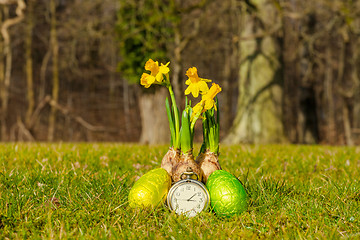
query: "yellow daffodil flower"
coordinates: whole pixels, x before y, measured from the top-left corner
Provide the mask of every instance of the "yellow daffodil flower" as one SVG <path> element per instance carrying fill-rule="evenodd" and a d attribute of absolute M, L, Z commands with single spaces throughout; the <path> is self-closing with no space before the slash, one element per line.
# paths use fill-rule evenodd
<path fill-rule="evenodd" d="M 222 90 L 220 86 L 217 84 L 213 83 L 207 94 L 202 96 L 202 101 L 204 101 L 205 102 L 204 107 L 205 110 L 208 110 L 212 108 L 213 106 L 217 111 L 214 99 L 217 94 Z"/>
<path fill-rule="evenodd" d="M 201 101 L 195 105 L 192 109 L 192 114 L 190 120 L 192 122 L 194 121 L 192 120 L 196 117 L 197 119 L 203 111 L 204 109 L 204 103 L 205 102 Z"/>
<path fill-rule="evenodd" d="M 152 84 L 164 84 L 167 79 L 169 79 L 168 75 L 170 70 L 169 70 L 168 66 L 170 62 L 169 62 L 165 65 L 161 64 L 161 66 L 160 67 L 157 61 L 155 62 L 151 59 L 150 59 L 146 62 L 145 66 L 145 70 L 147 70 L 151 72 L 150 74 L 146 73 L 143 73 L 141 77 L 140 82 L 145 88 L 149 88 Z M 163 78 L 165 74 L 166 78 Z"/>
<path fill-rule="evenodd" d="M 187 86 L 188 85 L 189 85 L 185 91 L 185 95 L 187 95 L 191 93 L 195 98 L 198 97 L 199 93 L 204 94 L 206 94 L 207 93 L 209 89 L 206 82 L 211 82 L 211 80 L 201 78 L 198 76 L 197 69 L 196 67 L 192 67 L 187 70 L 186 75 L 190 78 L 185 82 Z"/>
<path fill-rule="evenodd" d="M 195 116 L 199 116 L 199 112 L 203 113 L 204 112 L 207 110 L 211 109 L 213 106 L 217 111 L 216 106 L 214 99 L 219 92 L 221 92 L 222 89 L 221 88 L 218 84 L 213 83 L 212 86 L 206 94 L 202 96 L 202 100 L 198 103 L 192 108 L 192 113 L 191 120 L 192 122 Z"/>

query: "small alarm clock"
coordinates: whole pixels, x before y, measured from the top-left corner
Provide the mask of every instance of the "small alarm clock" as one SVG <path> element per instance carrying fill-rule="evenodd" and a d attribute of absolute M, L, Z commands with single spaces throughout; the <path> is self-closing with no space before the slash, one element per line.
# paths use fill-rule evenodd
<path fill-rule="evenodd" d="M 180 215 L 182 214 L 189 217 L 193 217 L 202 211 L 206 210 L 208 208 L 210 201 L 210 196 L 208 191 L 206 187 L 202 182 L 198 181 L 198 175 L 192 171 L 189 167 L 186 172 L 181 175 L 181 180 L 173 184 L 173 186 L 171 187 L 167 196 L 167 204 L 171 210 Z"/>

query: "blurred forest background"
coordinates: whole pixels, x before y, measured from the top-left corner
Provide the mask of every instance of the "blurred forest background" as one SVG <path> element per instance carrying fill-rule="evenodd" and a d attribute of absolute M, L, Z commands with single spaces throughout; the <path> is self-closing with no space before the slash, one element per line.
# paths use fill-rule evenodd
<path fill-rule="evenodd" d="M 146 61 L 150 58 L 165 63 L 170 60 L 171 78 L 178 104 L 184 101 L 185 73 L 189 67 L 197 66 L 200 77 L 211 79 L 220 84 L 223 90 L 219 95 L 221 119 L 221 139 L 225 143 L 309 143 L 351 145 L 360 144 L 360 0 L 120 0 L 0 0 L 0 141 L 114 141 L 152 143 L 163 143 L 170 139 L 164 101 L 167 93 L 165 88 L 153 87 L 145 90 L 138 83 Z"/>

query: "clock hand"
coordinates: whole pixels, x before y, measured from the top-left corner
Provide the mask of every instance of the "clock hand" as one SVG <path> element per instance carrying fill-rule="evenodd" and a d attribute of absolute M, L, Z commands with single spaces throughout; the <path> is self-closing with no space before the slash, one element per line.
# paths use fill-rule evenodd
<path fill-rule="evenodd" d="M 195 196 L 197 195 L 195 194 L 191 196 L 187 201 L 196 201 L 194 200 L 190 200 Z"/>
<path fill-rule="evenodd" d="M 179 201 L 195 201 L 197 200 L 184 199 L 176 199 Z"/>

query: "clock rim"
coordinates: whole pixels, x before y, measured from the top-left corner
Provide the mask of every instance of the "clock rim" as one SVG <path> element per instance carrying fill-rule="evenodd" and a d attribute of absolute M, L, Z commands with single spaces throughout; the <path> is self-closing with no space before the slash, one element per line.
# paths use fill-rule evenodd
<path fill-rule="evenodd" d="M 177 182 L 172 185 L 167 195 L 167 204 L 170 210 L 175 212 L 176 213 L 174 208 L 173 207 L 171 203 L 171 199 L 174 192 L 177 188 L 186 183 L 191 182 L 198 185 L 205 193 L 205 195 L 207 198 L 204 208 L 199 212 L 197 212 L 197 214 L 195 216 L 199 214 L 201 212 L 207 210 L 210 204 L 210 194 L 205 185 L 199 181 L 192 179 L 185 179 Z M 177 213 L 179 216 L 180 214 Z"/>

